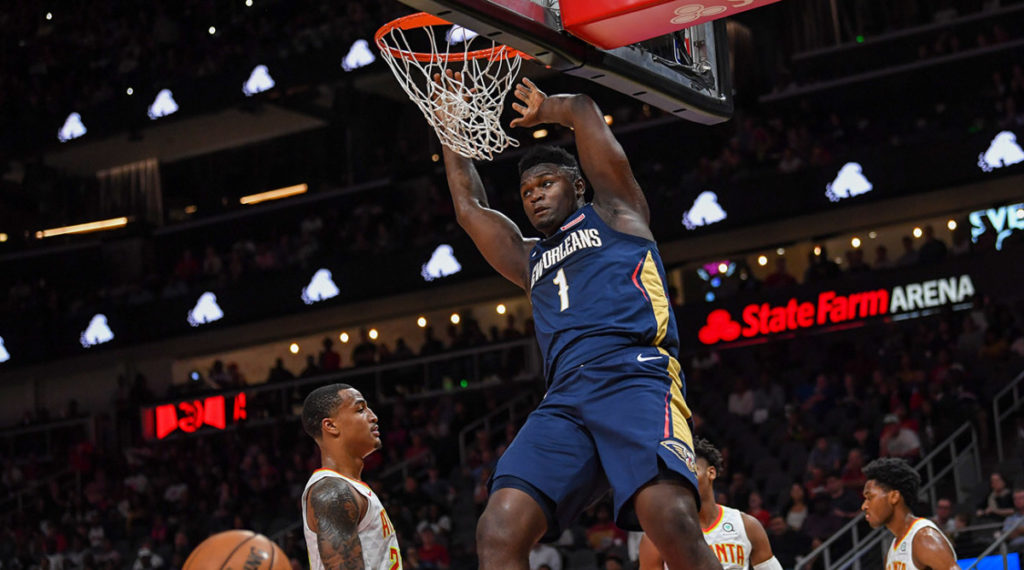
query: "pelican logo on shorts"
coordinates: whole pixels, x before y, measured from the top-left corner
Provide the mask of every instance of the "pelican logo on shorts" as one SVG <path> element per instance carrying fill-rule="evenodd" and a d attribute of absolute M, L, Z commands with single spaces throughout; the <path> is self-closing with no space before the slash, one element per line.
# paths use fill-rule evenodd
<path fill-rule="evenodd" d="M 692 450 L 679 440 L 671 439 L 662 440 L 660 444 L 674 454 L 678 459 L 684 463 L 691 472 L 696 472 L 695 463 L 695 456 Z"/>

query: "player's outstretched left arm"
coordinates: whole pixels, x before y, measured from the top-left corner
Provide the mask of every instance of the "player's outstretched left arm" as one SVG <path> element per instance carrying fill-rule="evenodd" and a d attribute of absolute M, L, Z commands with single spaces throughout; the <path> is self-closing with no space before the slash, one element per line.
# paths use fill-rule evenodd
<path fill-rule="evenodd" d="M 589 96 L 581 94 L 548 96 L 525 77 L 515 88 L 515 96 L 522 103 L 512 103 L 513 109 L 523 115 L 510 123 L 514 127 L 528 127 L 548 123 L 559 124 L 573 129 L 582 170 L 594 189 L 594 204 L 612 219 L 614 229 L 653 239 L 649 229 L 650 215 L 646 198 L 634 177 L 626 154 L 605 121 L 601 110 Z"/>
<path fill-rule="evenodd" d="M 360 504 L 358 496 L 347 482 L 338 478 L 330 477 L 317 482 L 310 490 L 309 503 L 312 518 L 315 523 L 313 529 L 317 535 L 317 544 L 321 560 L 326 570 L 365 570 L 361 543 L 358 533 L 358 526 L 366 507 Z"/>
<path fill-rule="evenodd" d="M 921 530 L 915 535 L 912 547 L 912 556 L 914 564 L 919 568 L 924 568 L 932 570 L 957 570 L 959 567 L 957 563 L 955 554 L 946 539 L 936 530 L 929 527 Z"/>
<path fill-rule="evenodd" d="M 754 570 L 782 570 L 782 566 L 774 556 L 770 542 L 764 529 L 760 522 L 751 515 L 744 513 L 742 516 L 746 532 L 752 546 L 752 551 L 750 555 L 750 567 Z"/>

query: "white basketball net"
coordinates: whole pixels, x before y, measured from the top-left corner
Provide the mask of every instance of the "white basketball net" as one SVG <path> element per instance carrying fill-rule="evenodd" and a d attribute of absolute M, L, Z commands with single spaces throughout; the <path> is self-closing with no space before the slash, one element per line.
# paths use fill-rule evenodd
<path fill-rule="evenodd" d="M 456 26 L 448 32 L 449 37 L 459 33 L 476 36 L 452 45 L 449 41 L 438 41 L 430 25 L 406 30 L 397 26 L 376 39 L 382 55 L 410 99 L 415 102 L 444 145 L 466 158 L 488 160 L 510 146 L 518 146 L 519 142 L 505 134 L 500 122 L 504 98 L 513 86 L 521 64 L 520 53 Z M 422 34 L 429 40 L 430 52 L 412 50 L 405 34 Z M 468 56 L 473 42 L 486 45 L 487 50 L 494 48 L 492 55 L 476 58 Z M 429 55 L 429 61 L 418 61 L 415 57 Z M 433 80 L 436 73 L 443 79 L 440 85 Z M 455 72 L 461 73 L 461 82 L 454 79 Z M 450 68 L 452 77 L 445 75 Z"/>

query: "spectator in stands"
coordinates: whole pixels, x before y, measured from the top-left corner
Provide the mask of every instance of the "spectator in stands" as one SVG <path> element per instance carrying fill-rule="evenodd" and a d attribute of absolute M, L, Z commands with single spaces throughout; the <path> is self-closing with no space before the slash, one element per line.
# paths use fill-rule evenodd
<path fill-rule="evenodd" d="M 205 252 L 202 267 L 202 273 L 207 282 L 214 285 L 221 285 L 220 281 L 223 276 L 223 262 L 212 246 L 207 246 Z"/>
<path fill-rule="evenodd" d="M 918 263 L 925 264 L 933 264 L 944 260 L 947 254 L 947 245 L 935 237 L 934 228 L 930 225 L 926 225 L 923 230 L 924 236 L 924 241 L 918 251 Z"/>
<path fill-rule="evenodd" d="M 848 453 L 846 462 L 843 467 L 841 473 L 841 478 L 844 486 L 848 489 L 856 491 L 862 489 L 866 479 L 862 469 L 864 465 L 864 454 L 862 450 L 858 448 L 852 448 Z"/>
<path fill-rule="evenodd" d="M 611 509 L 607 504 L 602 502 L 597 507 L 595 511 L 595 522 L 586 528 L 585 534 L 587 543 L 596 553 L 607 553 L 626 544 L 627 534 L 615 525 L 611 517 Z"/>
<path fill-rule="evenodd" d="M 341 357 L 332 347 L 333 343 L 329 337 L 325 337 L 322 342 L 323 350 L 319 355 L 319 367 L 324 372 L 329 372 L 338 370 L 341 365 Z"/>
<path fill-rule="evenodd" d="M 875 254 L 875 260 L 872 267 L 877 270 L 881 270 L 890 268 L 893 266 L 893 262 L 888 258 L 888 251 L 885 246 L 880 244 L 876 247 Z"/>
<path fill-rule="evenodd" d="M 295 375 L 285 367 L 282 358 L 276 358 L 274 367 L 271 368 L 267 378 L 267 383 L 282 382 L 294 379 Z"/>
<path fill-rule="evenodd" d="M 321 371 L 313 355 L 307 355 L 306 360 L 306 366 L 300 374 L 300 378 L 306 378 L 315 376 L 319 375 Z"/>
<path fill-rule="evenodd" d="M 360 329 L 361 342 L 353 348 L 352 356 L 352 361 L 354 366 L 369 366 L 375 364 L 377 360 L 378 347 L 373 342 L 367 329 L 364 327 Z"/>
<path fill-rule="evenodd" d="M 896 262 L 896 266 L 907 266 L 916 264 L 918 261 L 918 252 L 915 250 L 912 237 L 906 234 L 902 239 L 903 252 Z"/>
<path fill-rule="evenodd" d="M 976 513 L 978 517 L 995 521 L 1011 515 L 1014 511 L 1013 495 L 1008 486 L 1002 473 L 995 471 L 990 476 L 990 491 L 979 506 Z"/>
<path fill-rule="evenodd" d="M 808 514 L 808 509 L 806 501 L 806 494 L 803 486 L 798 483 L 793 483 L 790 489 L 788 502 L 782 511 L 784 518 L 784 522 L 792 529 L 797 531 L 801 530 Z"/>
<path fill-rule="evenodd" d="M 844 487 L 842 480 L 837 472 L 832 472 L 826 478 L 826 494 L 831 502 L 833 513 L 840 518 L 847 520 L 854 518 L 859 513 L 861 501 L 859 494 L 852 490 Z"/>
<path fill-rule="evenodd" d="M 1002 532 L 1009 535 L 1007 546 L 1010 550 L 1018 553 L 1024 556 L 1024 487 L 1018 487 L 1013 492 L 1013 512 L 1003 521 Z"/>
<path fill-rule="evenodd" d="M 178 279 L 186 283 L 191 283 L 200 273 L 200 266 L 193 256 L 191 250 L 185 249 L 174 268 L 174 276 Z"/>
<path fill-rule="evenodd" d="M 733 389 L 728 398 L 728 411 L 735 416 L 744 419 L 749 419 L 754 409 L 754 395 L 745 378 L 741 376 L 736 379 Z"/>
<path fill-rule="evenodd" d="M 835 534 L 846 521 L 834 513 L 829 496 L 821 495 L 811 500 L 812 509 L 805 522 L 802 529 L 814 542 L 815 546 Z"/>
<path fill-rule="evenodd" d="M 531 548 L 529 556 L 529 564 L 530 570 L 539 570 L 543 565 L 550 570 L 562 570 L 562 561 L 560 552 L 555 547 L 538 542 Z"/>
<path fill-rule="evenodd" d="M 824 244 L 814 245 L 814 247 L 808 255 L 808 268 L 805 273 L 804 283 L 809 283 L 819 281 L 835 279 L 841 275 L 841 271 L 838 265 L 828 257 L 828 253 Z"/>
<path fill-rule="evenodd" d="M 814 468 L 820 469 L 825 473 L 830 473 L 838 470 L 840 466 L 841 456 L 841 451 L 837 445 L 824 436 L 820 436 L 815 440 L 815 444 L 808 455 L 807 464 L 808 471 Z"/>
<path fill-rule="evenodd" d="M 764 508 L 761 494 L 755 491 L 750 493 L 748 497 L 748 506 L 747 513 L 755 518 L 764 526 L 766 526 L 770 520 L 771 514 Z"/>
<path fill-rule="evenodd" d="M 895 414 L 887 414 L 883 421 L 884 425 L 879 443 L 879 453 L 881 457 L 897 457 L 910 460 L 918 458 L 921 452 L 921 442 L 917 433 L 905 425 L 901 424 L 899 417 Z"/>
<path fill-rule="evenodd" d="M 956 531 L 956 520 L 953 514 L 953 508 L 952 501 L 947 497 L 940 497 L 936 503 L 935 514 L 931 519 L 948 537 L 952 537 Z"/>
<path fill-rule="evenodd" d="M 754 401 L 754 413 L 752 418 L 755 424 L 762 423 L 771 417 L 778 417 L 784 409 L 785 405 L 785 395 L 780 384 L 773 381 L 767 371 L 762 371 L 758 380 L 758 384 L 753 393 Z"/>
<path fill-rule="evenodd" d="M 791 286 L 797 284 L 796 280 L 787 270 L 787 262 L 785 256 L 778 256 L 775 261 L 775 271 L 764 279 L 763 284 L 764 288 L 782 288 Z"/>
<path fill-rule="evenodd" d="M 419 357 L 428 356 L 440 353 L 444 351 L 444 346 L 442 341 L 434 336 L 433 328 L 430 326 L 424 327 L 424 341 L 420 348 Z"/>
<path fill-rule="evenodd" d="M 784 569 L 790 569 L 794 567 L 798 557 L 806 555 L 811 549 L 811 541 L 808 536 L 787 524 L 783 518 L 776 516 L 771 519 L 767 529 L 773 553 Z"/>
<path fill-rule="evenodd" d="M 421 545 L 416 549 L 420 563 L 420 568 L 427 570 L 448 570 L 451 561 L 448 550 L 445 546 L 436 540 L 436 536 L 433 530 L 428 526 L 422 530 L 419 534 Z"/>

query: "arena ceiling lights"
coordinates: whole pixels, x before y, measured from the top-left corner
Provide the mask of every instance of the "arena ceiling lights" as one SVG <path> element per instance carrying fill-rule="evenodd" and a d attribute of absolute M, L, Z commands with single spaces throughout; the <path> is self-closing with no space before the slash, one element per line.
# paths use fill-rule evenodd
<path fill-rule="evenodd" d="M 217 303 L 216 296 L 213 292 L 204 292 L 200 296 L 195 306 L 188 313 L 187 320 L 190 326 L 195 327 L 217 321 L 223 318 L 224 314 L 222 310 Z"/>
<path fill-rule="evenodd" d="M 351 46 L 347 54 L 343 59 L 341 65 L 344 71 L 349 72 L 354 70 L 371 64 L 376 60 L 376 56 L 370 48 L 366 39 L 358 39 Z"/>
<path fill-rule="evenodd" d="M 704 191 L 699 194 L 691 208 L 684 213 L 682 219 L 682 224 L 689 230 L 693 230 L 697 228 L 713 224 L 726 219 L 727 215 L 726 211 L 719 205 L 717 196 L 714 192 L 708 191 Z"/>
<path fill-rule="evenodd" d="M 322 268 L 316 271 L 308 285 L 302 289 L 301 298 L 306 305 L 311 305 L 317 302 L 323 301 L 337 297 L 341 292 L 333 280 L 331 271 L 325 268 Z"/>
<path fill-rule="evenodd" d="M 451 245 L 445 244 L 441 244 L 433 252 L 428 262 L 422 265 L 421 270 L 421 275 L 424 280 L 428 282 L 455 274 L 461 271 L 462 267 L 454 255 L 454 251 Z"/>
<path fill-rule="evenodd" d="M 0 337 L 0 363 L 6 362 L 10 360 L 10 354 L 6 348 L 4 342 L 3 337 Z"/>
<path fill-rule="evenodd" d="M 128 217 L 119 217 L 110 219 L 80 224 L 37 231 L 35 237 L 39 239 L 69 234 L 78 234 L 115 229 L 126 226 L 129 221 Z"/>
<path fill-rule="evenodd" d="M 267 66 L 260 64 L 253 69 L 247 81 L 243 84 L 242 89 L 243 94 L 248 97 L 260 93 L 267 91 L 275 87 L 276 83 L 270 74 Z"/>
<path fill-rule="evenodd" d="M 97 314 L 92 317 L 87 327 L 81 334 L 79 339 L 81 344 L 84 348 L 89 348 L 94 346 L 112 341 L 115 335 L 109 326 L 107 318 L 104 314 Z"/>
<path fill-rule="evenodd" d="M 290 186 L 278 189 L 250 195 L 244 196 L 239 199 L 240 203 L 244 205 L 250 205 L 273 200 L 281 199 L 298 195 L 305 194 L 308 190 L 308 185 L 304 183 L 296 185 Z"/>
<path fill-rule="evenodd" d="M 170 89 L 163 89 L 157 95 L 153 103 L 148 108 L 147 114 L 151 120 L 155 120 L 159 118 L 165 117 L 175 113 L 180 109 L 174 98 Z"/>

